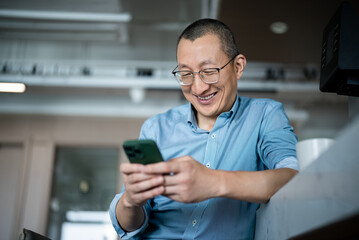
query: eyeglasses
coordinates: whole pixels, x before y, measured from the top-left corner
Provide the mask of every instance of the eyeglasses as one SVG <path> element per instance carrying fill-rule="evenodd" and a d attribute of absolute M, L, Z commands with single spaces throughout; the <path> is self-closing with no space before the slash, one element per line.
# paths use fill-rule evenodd
<path fill-rule="evenodd" d="M 198 73 L 202 81 L 208 84 L 213 84 L 218 82 L 220 77 L 220 70 L 221 70 L 226 67 L 229 63 L 233 61 L 237 55 L 231 59 L 223 66 L 219 68 L 207 68 L 203 69 L 198 72 L 186 71 L 175 71 L 178 66 L 172 71 L 172 73 L 175 77 L 179 84 L 184 86 L 193 84 L 194 78 L 195 73 Z"/>

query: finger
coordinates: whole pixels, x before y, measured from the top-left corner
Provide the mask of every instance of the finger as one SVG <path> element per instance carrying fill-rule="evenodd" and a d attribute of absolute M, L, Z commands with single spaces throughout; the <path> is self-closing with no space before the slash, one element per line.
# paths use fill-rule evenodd
<path fill-rule="evenodd" d="M 164 177 L 164 184 L 165 186 L 169 186 L 178 185 L 181 181 L 181 177 L 178 175 L 181 175 L 177 173 L 177 174 L 166 175 L 162 176 Z"/>
<path fill-rule="evenodd" d="M 174 193 L 176 194 L 161 194 L 164 196 L 174 201 L 181 202 L 186 202 L 184 201 L 183 201 L 180 194 Z"/>
<path fill-rule="evenodd" d="M 193 158 L 189 157 L 191 156 L 186 155 L 186 156 L 179 157 L 170 159 L 170 160 L 167 161 L 169 162 L 179 162 L 186 161 Z"/>
<path fill-rule="evenodd" d="M 138 173 L 142 172 L 143 170 L 144 165 L 140 164 L 123 163 L 120 166 L 120 171 L 125 174 Z"/>
<path fill-rule="evenodd" d="M 159 175 L 152 175 L 141 173 L 131 173 L 133 174 L 125 175 L 124 174 L 124 179 L 127 183 L 132 184 L 147 180 L 148 180 L 157 176 Z M 161 174 L 160 176 L 162 176 Z"/>
<path fill-rule="evenodd" d="M 177 194 L 179 193 L 179 189 L 178 186 L 165 186 L 164 189 L 163 195 L 167 196 Z"/>
<path fill-rule="evenodd" d="M 163 184 L 164 181 L 163 176 L 157 176 L 157 177 L 149 179 L 149 180 L 142 181 L 134 184 L 130 184 L 126 186 L 127 190 L 133 193 L 139 193 L 143 192 L 148 191 L 153 188 L 157 187 Z"/>
<path fill-rule="evenodd" d="M 143 169 L 143 172 L 149 174 L 169 174 L 178 172 L 180 169 L 180 167 L 178 163 L 174 161 L 166 161 L 168 162 L 163 162 L 152 164 L 145 165 Z"/>
<path fill-rule="evenodd" d="M 159 186 L 154 188 L 153 188 L 147 191 L 142 192 L 135 194 L 132 195 L 132 199 L 136 202 L 143 202 L 149 199 L 153 198 L 162 194 L 163 194 L 164 190 L 164 186 Z"/>

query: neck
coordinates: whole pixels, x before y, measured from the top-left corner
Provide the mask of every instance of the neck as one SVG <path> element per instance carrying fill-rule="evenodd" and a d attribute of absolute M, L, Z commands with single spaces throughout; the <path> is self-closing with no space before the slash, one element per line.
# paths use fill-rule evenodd
<path fill-rule="evenodd" d="M 191 105 L 193 111 L 194 111 L 196 118 L 198 127 L 204 130 L 210 131 L 212 130 L 214 126 L 218 116 L 211 117 L 205 116 L 201 114 L 195 109 L 193 105 Z M 233 106 L 236 100 L 236 96 L 237 98 L 236 94 L 232 104 L 229 108 L 230 109 L 225 109 L 224 113 L 225 112 L 228 112 Z"/>
<path fill-rule="evenodd" d="M 210 131 L 212 130 L 215 124 L 217 117 L 213 118 L 206 117 L 201 115 L 197 113 L 196 115 L 197 117 L 197 121 L 198 127 L 205 130 Z"/>

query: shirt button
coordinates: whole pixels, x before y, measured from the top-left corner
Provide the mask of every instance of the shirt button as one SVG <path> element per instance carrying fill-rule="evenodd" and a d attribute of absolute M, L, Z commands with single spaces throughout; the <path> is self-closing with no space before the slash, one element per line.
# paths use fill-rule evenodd
<path fill-rule="evenodd" d="M 215 134 L 214 132 L 211 136 L 212 140 L 213 139 L 215 138 Z"/>
<path fill-rule="evenodd" d="M 192 225 L 195 226 L 197 222 L 196 218 L 195 220 L 192 221 Z"/>
<path fill-rule="evenodd" d="M 209 161 L 206 165 L 207 168 L 210 168 L 210 164 Z"/>

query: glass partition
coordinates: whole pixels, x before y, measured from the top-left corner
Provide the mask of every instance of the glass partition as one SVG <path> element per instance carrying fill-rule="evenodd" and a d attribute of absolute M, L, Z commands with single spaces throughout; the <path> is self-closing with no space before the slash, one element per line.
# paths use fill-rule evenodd
<path fill-rule="evenodd" d="M 48 221 L 48 235 L 52 240 L 89 239 L 117 239 L 115 232 L 110 222 L 108 214 L 109 204 L 116 193 L 119 152 L 119 148 L 73 147 L 58 147 L 56 150 L 54 170 Z"/>

